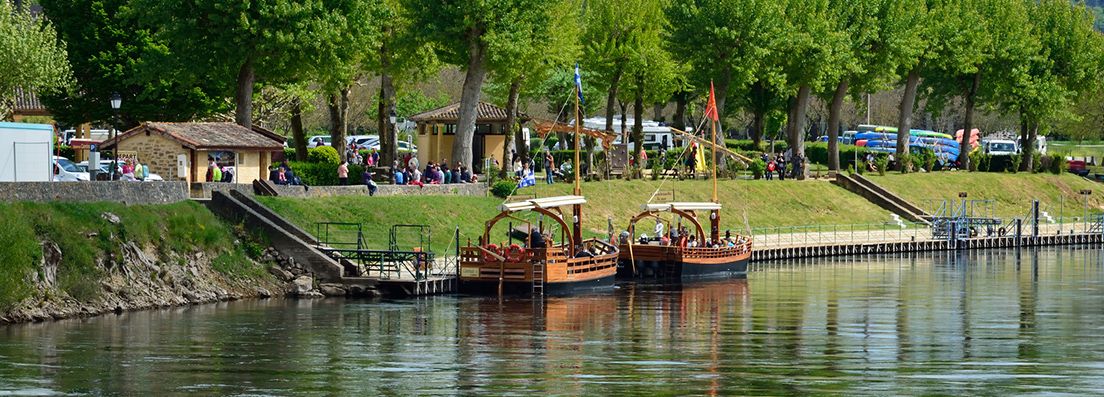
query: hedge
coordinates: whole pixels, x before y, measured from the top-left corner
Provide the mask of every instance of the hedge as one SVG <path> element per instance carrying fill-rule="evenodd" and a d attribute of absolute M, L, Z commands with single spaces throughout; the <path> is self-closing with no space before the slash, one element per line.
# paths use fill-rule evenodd
<path fill-rule="evenodd" d="M 338 181 L 337 172 L 338 164 L 328 163 L 315 163 L 290 161 L 289 164 L 295 176 L 299 177 L 303 183 L 309 186 L 317 186 L 338 185 Z M 365 168 L 361 165 L 348 164 L 349 174 L 349 185 L 358 185 L 362 184 L 362 175 Z"/>

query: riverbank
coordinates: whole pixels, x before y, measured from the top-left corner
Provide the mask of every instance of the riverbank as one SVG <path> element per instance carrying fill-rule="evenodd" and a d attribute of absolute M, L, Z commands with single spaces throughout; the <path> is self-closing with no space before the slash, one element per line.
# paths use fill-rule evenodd
<path fill-rule="evenodd" d="M 106 313 L 214 302 L 253 297 L 283 296 L 297 291 L 292 284 L 277 278 L 270 269 L 274 265 L 255 262 L 267 252 L 265 243 L 219 220 L 203 206 L 194 202 L 183 202 L 175 204 L 130 206 L 110 203 L 26 203 L 0 204 L 0 274 L 0 324 L 96 315 Z"/>
<path fill-rule="evenodd" d="M 429 197 L 425 196 L 391 197 L 346 196 L 342 197 L 310 198 L 257 197 L 259 201 L 290 221 L 313 233 L 317 222 L 351 222 L 365 225 L 364 235 L 369 247 L 382 248 L 387 246 L 390 226 L 398 224 L 426 224 L 433 231 L 433 250 L 443 253 L 453 240 L 455 228 L 459 226 L 463 243 L 469 237 L 474 240 L 483 230 L 484 222 L 498 214 L 497 206 L 504 200 L 496 197 Z M 890 213 L 866 200 L 826 181 L 811 181 L 797 182 L 720 180 L 718 187 L 725 227 L 743 231 L 745 216 L 750 227 L 851 223 L 882 223 L 890 220 Z M 585 207 L 584 230 L 592 236 L 605 236 L 610 218 L 616 231 L 627 226 L 628 219 L 640 212 L 642 204 L 646 203 L 657 188 L 669 195 L 657 201 L 670 201 L 670 191 L 674 191 L 674 201 L 710 201 L 711 181 L 684 181 L 614 180 L 585 183 L 583 187 L 588 203 Z M 559 183 L 520 189 L 517 194 L 545 197 L 571 194 L 573 184 Z"/>
<path fill-rule="evenodd" d="M 1040 200 L 1040 208 L 1057 220 L 1061 214 L 1068 218 L 1082 216 L 1087 200 L 1088 212 L 1098 212 L 1104 209 L 1104 185 L 1069 173 L 1055 174 L 938 172 L 934 173 L 899 174 L 893 173 L 882 176 L 870 173 L 865 174 L 871 181 L 930 212 L 943 200 L 960 201 L 959 192 L 966 192 L 968 200 L 992 200 L 993 216 L 1005 218 L 1026 216 L 1030 211 L 1033 199 Z M 1087 197 L 1079 193 L 1084 190 L 1093 190 Z"/>

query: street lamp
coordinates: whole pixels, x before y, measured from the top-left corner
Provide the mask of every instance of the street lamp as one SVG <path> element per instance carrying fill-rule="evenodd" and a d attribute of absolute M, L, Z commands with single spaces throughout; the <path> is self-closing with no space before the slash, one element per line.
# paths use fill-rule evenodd
<path fill-rule="evenodd" d="M 118 133 L 119 110 L 121 106 L 122 99 L 119 93 L 116 92 L 111 95 L 110 104 L 114 114 L 114 121 L 112 131 L 112 137 L 114 144 L 113 162 L 112 165 L 111 176 L 112 180 L 118 180 L 118 164 L 119 150 Z"/>
<path fill-rule="evenodd" d="M 399 159 L 398 154 L 398 147 L 397 116 L 393 106 L 389 112 L 389 118 L 388 118 L 390 129 L 387 133 L 387 142 L 391 145 L 386 151 L 386 157 L 393 163 L 388 165 L 389 166 L 393 165 Z M 405 167 L 407 164 L 400 164 L 400 168 Z M 391 174 L 394 174 L 395 170 L 391 170 Z"/>

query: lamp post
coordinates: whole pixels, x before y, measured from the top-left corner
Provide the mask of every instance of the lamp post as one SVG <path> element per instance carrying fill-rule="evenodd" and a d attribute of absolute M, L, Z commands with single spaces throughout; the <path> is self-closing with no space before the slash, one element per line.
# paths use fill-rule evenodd
<path fill-rule="evenodd" d="M 386 149 L 388 151 L 387 155 L 393 162 L 397 162 L 399 160 L 398 151 L 398 145 L 397 118 L 394 108 L 391 108 L 389 114 L 389 119 L 388 117 L 389 125 L 388 138 L 386 142 L 390 143 L 390 147 Z M 391 174 L 390 178 L 393 178 L 396 170 L 391 170 Z M 400 169 L 407 166 L 407 164 L 399 164 Z"/>
<path fill-rule="evenodd" d="M 119 110 L 121 106 L 122 99 L 119 93 L 116 92 L 112 94 L 110 101 L 110 105 L 113 110 L 114 114 L 112 133 L 112 138 L 114 145 L 114 149 L 112 167 L 110 176 L 112 180 L 119 180 L 118 170 L 119 144 L 117 140 L 118 133 Z"/>

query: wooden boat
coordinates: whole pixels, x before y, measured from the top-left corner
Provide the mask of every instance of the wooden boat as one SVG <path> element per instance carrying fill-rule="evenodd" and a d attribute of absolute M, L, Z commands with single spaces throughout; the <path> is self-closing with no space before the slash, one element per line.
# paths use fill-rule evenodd
<path fill-rule="evenodd" d="M 716 165 L 714 160 L 712 168 L 712 202 L 687 202 L 656 204 L 644 204 L 642 212 L 630 219 L 626 238 L 620 242 L 620 261 L 618 272 L 619 278 L 646 278 L 679 279 L 733 277 L 745 276 L 751 255 L 752 243 L 750 237 L 726 235 L 722 240 L 720 232 L 720 215 L 721 205 L 718 201 Z M 654 239 L 638 239 L 635 228 L 638 221 L 651 217 L 662 222 L 661 214 L 668 212 L 693 226 L 670 241 L 657 235 Z M 698 140 L 711 146 L 715 158 L 716 126 L 717 119 L 714 96 L 711 88 L 706 114 L 711 122 L 713 137 L 710 141 Z M 710 228 L 708 238 L 698 218 L 698 213 L 708 212 Z M 682 221 L 672 224 L 682 225 Z"/>
<path fill-rule="evenodd" d="M 500 205 L 500 214 L 487 222 L 484 232 L 477 245 L 469 244 L 460 251 L 460 291 L 468 293 L 513 293 L 520 292 L 559 295 L 598 290 L 611 290 L 615 281 L 618 258 L 617 246 L 598 239 L 583 240 L 581 233 L 582 205 L 587 202 L 581 194 L 579 156 L 580 117 L 577 84 L 576 91 L 575 146 L 574 195 L 532 199 Z M 557 246 L 549 237 L 535 244 L 532 233 L 525 241 L 525 248 L 518 244 L 507 244 L 504 248 L 491 243 L 491 232 L 494 225 L 505 219 L 518 219 L 521 212 L 535 212 L 559 224 L 561 235 Z M 563 207 L 571 207 L 570 225 L 565 219 Z M 542 221 L 535 230 L 543 234 L 544 225 Z"/>
<path fill-rule="evenodd" d="M 581 196 L 563 196 L 536 199 L 504 204 L 500 208 L 501 213 L 488 222 L 478 245 L 470 245 L 461 248 L 460 261 L 460 290 L 466 293 L 542 293 L 558 295 L 612 288 L 615 279 L 618 256 L 617 247 L 598 239 L 583 240 L 580 235 L 581 230 L 579 222 L 570 223 L 564 219 L 562 207 L 572 207 L 574 215 L 571 220 L 581 219 L 581 206 L 587 201 Z M 527 238 L 524 247 L 520 244 L 510 244 L 503 248 L 491 242 L 491 230 L 499 222 L 505 219 L 519 219 L 519 212 L 534 211 L 560 225 L 561 237 L 559 244 L 546 240 L 547 248 L 533 248 L 533 238 Z M 539 225 L 537 230 L 543 229 L 543 225 Z"/>

